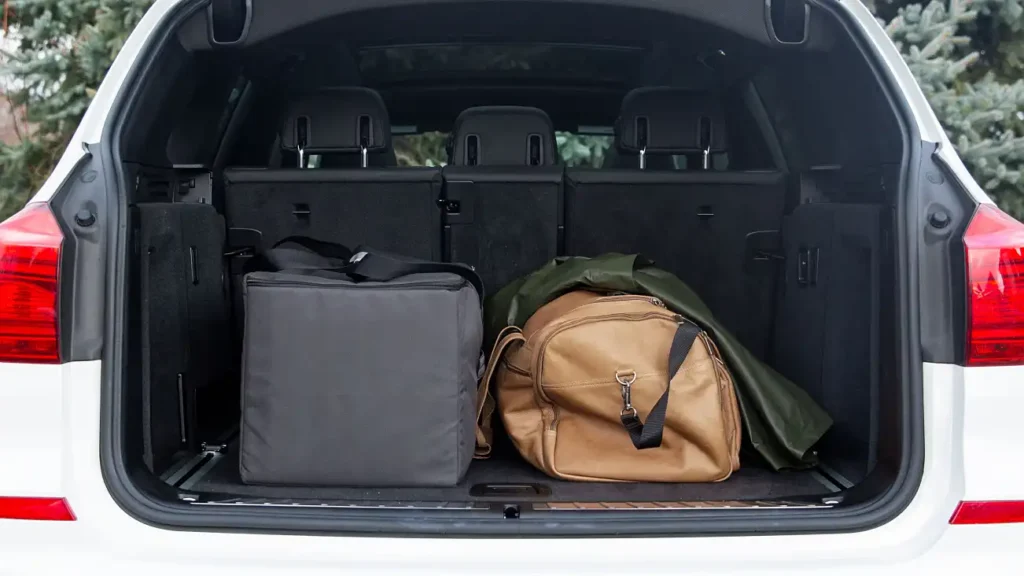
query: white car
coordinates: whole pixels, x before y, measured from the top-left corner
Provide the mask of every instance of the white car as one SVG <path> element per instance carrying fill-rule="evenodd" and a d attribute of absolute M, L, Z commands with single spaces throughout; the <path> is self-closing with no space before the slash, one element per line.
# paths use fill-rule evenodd
<path fill-rule="evenodd" d="M 0 225 L 0 573 L 200 574 L 481 573 L 791 574 L 804 570 L 836 574 L 1019 573 L 1024 559 L 1024 226 L 999 210 L 968 174 L 897 50 L 859 0 L 465 0 L 157 0 L 122 49 L 52 175 L 24 210 Z M 295 234 L 474 264 L 492 289 L 552 256 L 642 252 L 695 288 L 721 322 L 754 354 L 804 389 L 834 422 L 800 468 L 775 470 L 747 446 L 734 477 L 716 484 L 577 483 L 545 477 L 499 440 L 490 460 L 474 461 L 464 482 L 449 488 L 253 485 L 240 480 L 237 445 L 242 304 L 237 282 L 260 248 Z M 540 109 L 556 131 L 563 162 L 542 168 L 542 135 L 511 144 L 508 107 Z M 465 136 L 453 124 L 461 110 L 498 105 L 491 126 Z M 331 94 L 316 115 L 293 117 L 289 104 L 314 92 Z M 325 433 L 324 441 L 294 446 L 296 457 L 313 458 L 342 440 Z M 641 107 L 635 127 L 616 120 L 628 106 Z M 373 95 L 374 108 L 338 96 L 356 93 Z M 387 406 L 366 406 L 388 427 Z M 333 138 L 353 138 L 358 146 L 332 146 Z"/>

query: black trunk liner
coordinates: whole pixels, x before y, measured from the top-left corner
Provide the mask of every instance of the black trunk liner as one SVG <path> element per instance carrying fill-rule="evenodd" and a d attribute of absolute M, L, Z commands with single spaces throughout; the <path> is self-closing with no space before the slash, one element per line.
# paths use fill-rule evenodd
<path fill-rule="evenodd" d="M 466 478 L 457 487 L 441 488 L 391 488 L 246 485 L 241 482 L 238 471 L 237 444 L 233 444 L 227 453 L 218 456 L 178 482 L 180 489 L 192 492 L 241 497 L 275 499 L 391 502 L 402 501 L 462 502 L 501 499 L 517 501 L 582 502 L 690 502 L 704 500 L 767 500 L 829 494 L 831 490 L 822 481 L 821 475 L 812 471 L 795 471 L 775 472 L 754 464 L 744 466 L 729 479 L 719 483 L 669 484 L 651 483 L 590 483 L 555 480 L 539 472 L 514 453 L 502 452 L 487 460 L 473 460 Z M 536 486 L 539 492 L 529 490 L 487 494 L 480 485 L 499 485 Z"/>

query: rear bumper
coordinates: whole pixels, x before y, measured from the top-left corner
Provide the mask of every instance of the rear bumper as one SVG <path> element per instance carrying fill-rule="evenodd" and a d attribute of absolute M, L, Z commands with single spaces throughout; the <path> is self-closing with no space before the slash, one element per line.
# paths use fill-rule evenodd
<path fill-rule="evenodd" d="M 122 542 L 90 550 L 78 548 L 60 554 L 3 550 L 5 573 L 79 573 L 92 567 L 102 568 L 104 574 L 244 575 L 279 574 L 283 572 L 297 576 L 344 573 L 404 573 L 449 575 L 510 574 L 621 574 L 624 566 L 636 574 L 712 574 L 749 575 L 809 573 L 894 575 L 955 573 L 966 568 L 977 574 L 1019 574 L 1024 555 L 1020 542 L 1024 539 L 1024 525 L 952 527 L 924 551 L 909 547 L 898 554 L 886 553 L 883 557 L 829 558 L 817 548 L 785 540 L 798 537 L 764 538 L 778 553 L 755 561 L 745 553 L 749 543 L 726 537 L 717 544 L 704 539 L 609 543 L 601 540 L 459 542 L 451 540 L 328 539 L 300 537 L 233 537 L 195 535 L 192 548 L 175 555 L 154 555 L 150 550 L 135 548 L 136 541 L 126 534 Z M 48 528 L 23 527 L 19 530 L 34 540 L 47 539 L 56 551 L 64 546 L 71 534 Z M 714 553 L 718 558 L 683 559 L 678 551 L 698 548 Z M 599 551 L 610 549 L 617 558 L 612 563 Z M 0 534 L 8 528 L 0 525 Z"/>
<path fill-rule="evenodd" d="M 80 571 L 84 565 L 102 566 L 106 573 L 150 571 L 237 571 L 246 575 L 285 568 L 292 574 L 325 570 L 438 572 L 446 574 L 500 570 L 518 574 L 554 572 L 587 573 L 620 572 L 624 564 L 642 573 L 759 573 L 843 567 L 874 570 L 941 567 L 962 559 L 1019 569 L 1013 554 L 1024 556 L 1024 525 L 950 527 L 947 520 L 964 493 L 963 446 L 964 368 L 950 365 L 924 365 L 924 419 L 926 452 L 924 478 L 910 504 L 895 519 L 873 529 L 852 533 L 768 536 L 640 538 L 611 542 L 607 539 L 490 539 L 353 537 L 196 532 L 163 529 L 141 523 L 118 506 L 105 485 L 100 466 L 100 362 L 86 362 L 46 368 L 63 377 L 46 404 L 63 406 L 60 477 L 49 480 L 69 502 L 78 520 L 68 522 L 0 521 L 0 552 L 5 569 Z M 24 494 L 34 492 L 26 484 Z"/>

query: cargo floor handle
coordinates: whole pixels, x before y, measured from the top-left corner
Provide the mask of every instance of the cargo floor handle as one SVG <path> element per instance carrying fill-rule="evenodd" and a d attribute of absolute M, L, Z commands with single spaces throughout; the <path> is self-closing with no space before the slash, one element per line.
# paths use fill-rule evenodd
<path fill-rule="evenodd" d="M 669 358 L 668 380 L 665 392 L 658 400 L 650 412 L 645 423 L 640 420 L 636 410 L 630 403 L 630 387 L 637 376 L 633 372 L 630 379 L 617 374 L 616 377 L 623 389 L 624 408 L 620 416 L 623 425 L 627 430 L 634 445 L 638 450 L 661 446 L 664 424 L 672 379 L 681 367 L 700 331 L 699 327 L 689 322 L 680 322 L 677 327 L 671 346 Z"/>

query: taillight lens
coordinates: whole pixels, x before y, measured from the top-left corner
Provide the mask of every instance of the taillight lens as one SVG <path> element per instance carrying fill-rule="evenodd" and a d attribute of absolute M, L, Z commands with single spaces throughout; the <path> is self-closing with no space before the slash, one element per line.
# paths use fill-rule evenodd
<path fill-rule="evenodd" d="M 5 497 L 0 497 L 0 519 L 37 520 L 60 521 L 74 521 L 76 518 L 67 501 L 63 498 Z"/>
<path fill-rule="evenodd" d="M 967 312 L 968 316 L 966 363 L 970 366 L 983 366 L 1024 364 L 1024 225 L 992 205 L 985 204 L 978 208 L 964 236 L 967 266 L 968 298 Z"/>
<path fill-rule="evenodd" d="M 58 312 L 58 290 L 60 257 L 63 235 L 47 204 L 29 204 L 19 213 L 0 224 L 0 362 L 37 363 L 59 363 Z"/>
<path fill-rule="evenodd" d="M 966 501 L 959 504 L 950 519 L 950 524 L 958 525 L 975 524 L 993 524 L 1020 523 L 1024 522 L 1024 502 L 1020 501 Z"/>

